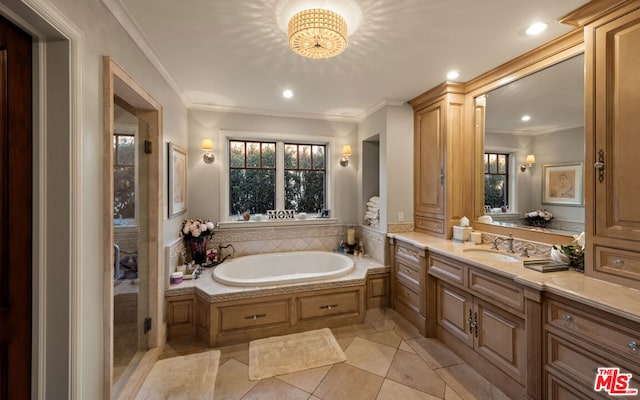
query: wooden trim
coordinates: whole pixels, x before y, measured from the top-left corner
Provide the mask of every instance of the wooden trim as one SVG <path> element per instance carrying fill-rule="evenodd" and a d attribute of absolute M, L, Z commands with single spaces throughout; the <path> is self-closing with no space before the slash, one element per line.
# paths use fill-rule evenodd
<path fill-rule="evenodd" d="M 447 82 L 443 82 L 437 86 L 427 91 L 411 100 L 407 102 L 416 110 L 424 107 L 435 101 L 440 97 L 447 94 L 465 94 L 465 84 L 459 83 Z"/>
<path fill-rule="evenodd" d="M 603 16 L 634 2 L 634 0 L 601 0 L 597 1 L 592 1 L 564 16 L 558 19 L 559 22 L 571 25 L 578 27 L 582 27 L 602 17 Z"/>

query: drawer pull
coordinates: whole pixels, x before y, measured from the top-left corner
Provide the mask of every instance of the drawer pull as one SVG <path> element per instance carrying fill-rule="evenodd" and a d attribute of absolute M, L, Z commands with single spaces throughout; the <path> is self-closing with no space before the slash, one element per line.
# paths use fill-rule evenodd
<path fill-rule="evenodd" d="M 252 315 L 243 317 L 246 319 L 253 319 L 254 321 L 260 318 L 266 317 L 266 314 L 256 314 Z"/>
<path fill-rule="evenodd" d="M 473 322 L 473 318 L 472 309 L 469 309 L 468 323 L 469 325 L 469 333 L 472 334 L 473 334 L 474 327 Z"/>
<path fill-rule="evenodd" d="M 562 319 L 563 319 L 564 322 L 568 323 L 572 321 L 573 319 L 574 318 L 570 315 L 564 315 Z"/>
<path fill-rule="evenodd" d="M 631 351 L 635 353 L 636 352 L 638 351 L 638 347 L 639 347 L 637 342 L 635 341 L 629 341 L 627 345 Z"/>
<path fill-rule="evenodd" d="M 614 259 L 612 263 L 613 265 L 619 267 L 624 265 L 625 263 L 623 259 Z"/>
<path fill-rule="evenodd" d="M 338 304 L 330 304 L 328 305 L 320 306 L 319 309 L 323 309 L 332 310 L 330 309 L 334 308 L 338 307 Z"/>

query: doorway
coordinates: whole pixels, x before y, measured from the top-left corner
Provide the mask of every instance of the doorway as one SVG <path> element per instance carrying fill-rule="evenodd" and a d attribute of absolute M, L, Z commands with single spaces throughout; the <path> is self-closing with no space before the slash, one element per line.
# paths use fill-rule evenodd
<path fill-rule="evenodd" d="M 161 106 L 129 75 L 111 57 L 104 57 L 104 137 L 105 157 L 104 161 L 105 247 L 104 275 L 105 317 L 105 378 L 104 399 L 130 398 L 138 389 L 150 367 L 156 360 L 163 340 L 158 328 L 162 326 L 161 308 L 163 297 L 160 269 L 161 183 L 160 145 L 161 141 Z"/>

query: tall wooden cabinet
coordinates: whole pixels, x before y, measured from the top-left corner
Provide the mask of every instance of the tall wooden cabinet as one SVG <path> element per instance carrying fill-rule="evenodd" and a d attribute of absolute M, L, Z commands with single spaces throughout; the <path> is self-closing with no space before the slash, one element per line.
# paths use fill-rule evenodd
<path fill-rule="evenodd" d="M 467 195 L 473 191 L 473 176 L 472 172 L 473 156 L 473 137 L 464 138 L 464 85 L 446 82 L 409 101 L 414 109 L 414 211 L 415 230 L 421 232 L 447 238 L 452 237 L 452 226 L 457 224 L 461 217 L 471 215 L 472 205 Z"/>
<path fill-rule="evenodd" d="M 640 288 L 640 193 L 640 178 L 637 161 L 640 150 L 640 0 L 620 2 L 587 19 L 589 8 L 582 10 L 585 30 L 586 96 L 586 167 L 587 253 L 585 269 L 587 275 L 625 285 Z"/>

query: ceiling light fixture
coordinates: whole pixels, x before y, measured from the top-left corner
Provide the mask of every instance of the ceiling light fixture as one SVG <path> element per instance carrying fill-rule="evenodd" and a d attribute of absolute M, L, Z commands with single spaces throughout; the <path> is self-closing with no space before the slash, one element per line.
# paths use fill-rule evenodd
<path fill-rule="evenodd" d="M 447 73 L 447 79 L 449 80 L 453 80 L 458 78 L 459 76 L 459 72 L 457 71 L 451 71 Z"/>
<path fill-rule="evenodd" d="M 288 31 L 289 45 L 294 52 L 306 58 L 319 59 L 334 57 L 344 51 L 347 45 L 347 25 L 344 18 L 334 12 L 323 9 L 308 9 L 297 13 L 290 20 L 288 26 Z"/>
<path fill-rule="evenodd" d="M 523 115 L 521 118 L 522 121 L 525 122 L 529 121 L 532 118 L 528 115 Z"/>
<path fill-rule="evenodd" d="M 284 90 L 282 94 L 283 96 L 284 97 L 288 99 L 293 97 L 293 92 L 291 90 L 287 89 L 285 90 Z"/>
<path fill-rule="evenodd" d="M 528 27 L 525 32 L 528 35 L 537 35 L 541 33 L 547 29 L 548 25 L 547 23 L 541 22 L 536 22 Z"/>

